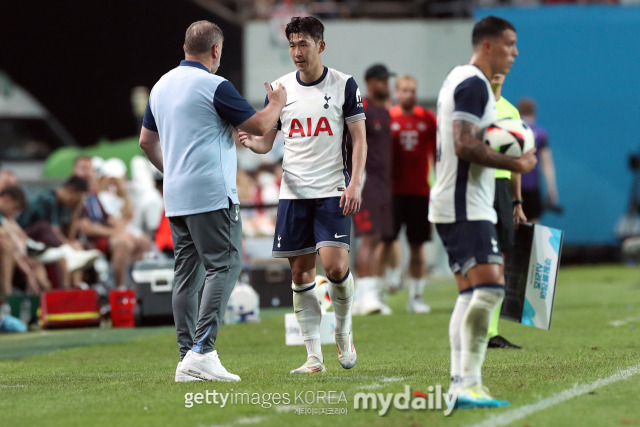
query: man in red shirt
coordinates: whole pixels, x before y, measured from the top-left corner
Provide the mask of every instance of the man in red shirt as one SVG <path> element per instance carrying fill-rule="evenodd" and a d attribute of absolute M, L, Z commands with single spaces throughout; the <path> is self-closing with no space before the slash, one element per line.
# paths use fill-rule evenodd
<path fill-rule="evenodd" d="M 405 75 L 399 77 L 396 82 L 396 99 L 398 103 L 390 109 L 393 150 L 393 199 L 395 236 L 397 236 L 403 224 L 406 224 L 406 233 L 410 246 L 409 281 L 409 300 L 407 308 L 409 312 L 422 313 L 430 313 L 430 307 L 421 299 L 425 284 L 424 279 L 424 266 L 423 243 L 431 239 L 431 227 L 428 221 L 429 184 L 428 180 L 430 164 L 433 164 L 436 140 L 436 118 L 433 112 L 416 105 L 417 80 L 411 76 Z"/>

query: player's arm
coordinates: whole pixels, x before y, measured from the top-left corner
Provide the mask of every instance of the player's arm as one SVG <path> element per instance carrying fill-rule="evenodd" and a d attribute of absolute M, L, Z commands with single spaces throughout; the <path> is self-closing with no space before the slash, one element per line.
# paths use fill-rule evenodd
<path fill-rule="evenodd" d="M 345 82 L 345 101 L 342 107 L 344 116 L 350 135 L 352 143 L 352 171 L 350 183 L 343 193 L 340 200 L 340 207 L 343 207 L 343 215 L 351 215 L 359 212 L 361 206 L 363 177 L 365 168 L 367 153 L 367 148 L 365 122 L 365 113 L 362 98 L 358 86 L 352 76 Z"/>
<path fill-rule="evenodd" d="M 268 103 L 263 110 L 257 112 L 237 126 L 241 130 L 247 133 L 258 136 L 264 136 L 270 133 L 280 116 L 282 109 L 286 105 L 287 96 L 285 88 L 280 83 L 276 83 L 273 90 L 270 84 L 266 82 L 264 83 L 267 93 Z"/>
<path fill-rule="evenodd" d="M 140 147 L 145 153 L 150 162 L 161 172 L 163 172 L 163 160 L 158 130 L 150 105 L 150 101 L 148 101 L 143 120 L 139 142 Z"/>
<path fill-rule="evenodd" d="M 351 180 L 347 188 L 341 197 L 340 203 L 340 207 L 343 207 L 343 215 L 351 215 L 359 212 L 361 204 L 362 180 L 365 168 L 367 153 L 367 148 L 365 124 L 364 120 L 352 122 L 347 124 L 352 142 L 353 151 L 352 152 L 352 175 Z"/>
<path fill-rule="evenodd" d="M 535 148 L 525 153 L 519 158 L 514 158 L 501 153 L 493 149 L 483 142 L 482 137 L 482 133 L 475 124 L 465 120 L 454 120 L 453 125 L 453 132 L 456 155 L 466 161 L 479 164 L 483 166 L 499 169 L 504 169 L 519 173 L 526 173 L 533 169 L 537 161 L 535 154 Z"/>
<path fill-rule="evenodd" d="M 518 228 L 519 225 L 527 221 L 527 217 L 524 213 L 522 204 L 521 181 L 521 174 L 512 171 L 510 181 L 510 187 L 513 200 L 513 217 L 515 228 Z"/>
<path fill-rule="evenodd" d="M 548 200 L 552 205 L 556 205 L 558 202 L 558 194 L 556 182 L 555 169 L 552 157 L 551 149 L 547 146 L 546 146 L 540 150 L 540 159 L 547 189 L 547 195 Z"/>

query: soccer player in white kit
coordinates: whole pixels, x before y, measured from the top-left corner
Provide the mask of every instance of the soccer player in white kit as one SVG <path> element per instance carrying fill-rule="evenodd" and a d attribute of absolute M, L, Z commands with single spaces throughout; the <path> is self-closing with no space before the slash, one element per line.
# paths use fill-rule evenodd
<path fill-rule="evenodd" d="M 493 168 L 505 169 L 524 174 L 535 167 L 536 160 L 533 149 L 517 159 L 497 152 L 483 142 L 482 133 L 496 118 L 495 99 L 489 82 L 496 73 L 508 74 L 518 53 L 515 28 L 511 23 L 501 18 L 490 16 L 476 22 L 472 36 L 473 52 L 470 64 L 456 67 L 447 76 L 439 93 L 437 111 L 436 179 L 430 194 L 429 220 L 434 223 L 448 253 L 450 266 L 454 274 L 460 292 L 454 307 L 449 327 L 451 351 L 451 384 L 449 392 L 457 397 L 457 408 L 494 407 L 508 405 L 508 402 L 494 399 L 482 384 L 481 371 L 487 347 L 487 331 L 492 314 L 504 297 L 504 273 L 495 225 L 497 218 L 494 208 L 495 180 Z"/>
<path fill-rule="evenodd" d="M 294 308 L 307 350 L 307 360 L 302 366 L 291 371 L 292 375 L 326 372 L 320 342 L 321 309 L 315 292 L 316 256 L 317 252 L 330 283 L 329 292 L 336 319 L 335 332 L 339 363 L 345 370 L 355 366 L 357 358 L 352 336 L 351 311 L 354 289 L 354 280 L 349 270 L 348 253 L 350 246 L 351 215 L 359 211 L 361 203 L 362 180 L 367 150 L 364 121 L 365 117 L 360 93 L 353 77 L 322 65 L 320 54 L 325 50 L 324 25 L 314 17 L 294 17 L 288 24 L 285 31 L 289 44 L 289 52 L 297 70 L 276 80 L 287 90 L 287 103 L 281 113 L 277 128 L 263 137 L 255 137 L 239 131 L 240 142 L 256 153 L 266 153 L 271 149 L 278 130 L 284 133 L 283 173 L 273 248 L 273 257 L 287 257 L 291 265 Z M 352 176 L 348 176 L 345 139 L 348 130 L 353 143 Z"/>

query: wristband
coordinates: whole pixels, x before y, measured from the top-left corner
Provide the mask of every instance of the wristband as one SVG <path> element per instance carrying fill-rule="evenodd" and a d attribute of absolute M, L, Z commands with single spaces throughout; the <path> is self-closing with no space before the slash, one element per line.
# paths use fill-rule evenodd
<path fill-rule="evenodd" d="M 514 207 L 518 205 L 522 205 L 523 203 L 523 199 L 513 200 L 513 205 Z"/>

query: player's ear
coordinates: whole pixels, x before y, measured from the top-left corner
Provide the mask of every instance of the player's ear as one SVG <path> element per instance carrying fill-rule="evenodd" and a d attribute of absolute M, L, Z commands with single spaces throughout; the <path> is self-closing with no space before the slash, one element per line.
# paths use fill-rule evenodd
<path fill-rule="evenodd" d="M 320 40 L 318 44 L 319 46 L 319 53 L 323 52 L 325 49 L 326 45 L 324 40 Z"/>
<path fill-rule="evenodd" d="M 218 44 L 214 44 L 211 49 L 212 58 L 215 60 L 216 59 L 220 56 L 220 45 Z"/>
<path fill-rule="evenodd" d="M 484 52 L 488 52 L 491 50 L 492 44 L 492 40 L 489 38 L 484 39 L 481 46 Z"/>

